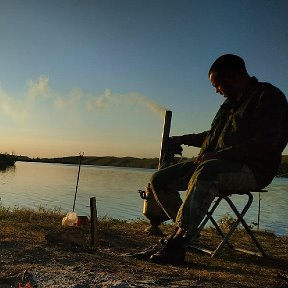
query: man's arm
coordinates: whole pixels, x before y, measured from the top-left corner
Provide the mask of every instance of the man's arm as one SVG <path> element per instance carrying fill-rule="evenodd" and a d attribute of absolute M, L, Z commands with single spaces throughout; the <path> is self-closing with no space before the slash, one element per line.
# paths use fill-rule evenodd
<path fill-rule="evenodd" d="M 202 145 L 209 131 L 207 131 L 200 133 L 196 133 L 179 136 L 174 136 L 170 137 L 171 144 L 174 145 L 184 145 L 197 147 L 201 148 Z"/>

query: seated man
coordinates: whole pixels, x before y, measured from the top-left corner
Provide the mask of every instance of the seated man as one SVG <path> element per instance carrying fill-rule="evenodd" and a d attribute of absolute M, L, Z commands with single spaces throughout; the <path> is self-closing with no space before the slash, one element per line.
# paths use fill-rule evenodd
<path fill-rule="evenodd" d="M 221 106 L 212 123 L 210 130 L 202 133 L 171 137 L 172 145 L 185 145 L 201 147 L 200 153 L 195 162 L 180 163 L 158 171 L 151 177 L 151 185 L 153 193 L 158 204 L 170 219 L 174 220 L 176 225 L 175 232 L 165 242 L 162 248 L 151 256 L 151 260 L 158 263 L 177 263 L 185 260 L 186 246 L 206 214 L 213 200 L 219 191 L 240 190 L 254 190 L 266 187 L 272 180 L 276 174 L 281 160 L 281 153 L 287 144 L 288 136 L 288 107 L 286 97 L 279 89 L 268 83 L 261 83 L 254 77 L 250 77 L 246 70 L 244 60 L 235 55 L 228 54 L 220 57 L 214 62 L 209 71 L 209 78 L 217 93 L 223 95 L 226 99 Z M 183 204 L 179 194 L 178 190 L 187 190 Z"/>

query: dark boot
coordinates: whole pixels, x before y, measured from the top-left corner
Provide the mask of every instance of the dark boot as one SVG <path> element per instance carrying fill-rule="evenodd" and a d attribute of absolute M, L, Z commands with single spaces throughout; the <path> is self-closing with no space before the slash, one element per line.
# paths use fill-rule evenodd
<path fill-rule="evenodd" d="M 164 246 L 157 252 L 152 255 L 151 254 L 150 260 L 153 262 L 161 264 L 177 264 L 182 263 L 186 260 L 185 259 L 186 252 L 184 239 L 181 237 L 175 237 L 177 238 L 173 238 L 167 239 L 167 240 Z"/>
<path fill-rule="evenodd" d="M 175 237 L 177 230 L 178 232 L 178 228 L 179 227 L 175 228 L 175 231 L 167 236 L 160 239 L 159 242 L 161 245 L 161 246 L 165 246 L 168 240 L 169 240 Z"/>

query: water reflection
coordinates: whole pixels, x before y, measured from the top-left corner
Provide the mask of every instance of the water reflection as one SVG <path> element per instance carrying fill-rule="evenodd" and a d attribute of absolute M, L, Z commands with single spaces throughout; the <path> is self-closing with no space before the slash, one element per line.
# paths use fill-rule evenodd
<path fill-rule="evenodd" d="M 14 172 L 16 168 L 15 165 L 11 165 L 13 166 L 9 166 L 7 167 L 2 169 L 1 167 L 0 172 L 0 174 L 8 174 L 6 173 L 10 171 Z"/>
<path fill-rule="evenodd" d="M 2 204 L 7 207 L 12 207 L 17 206 L 22 207 L 37 208 L 41 206 L 49 208 L 61 207 L 61 210 L 65 213 L 72 210 L 78 170 L 78 165 L 49 164 L 41 163 L 16 162 L 15 167 L 4 172 L 0 171 L 0 195 Z M 85 215 L 89 215 L 89 203 L 90 197 L 96 197 L 97 203 L 98 215 L 101 217 L 105 216 L 127 220 L 132 219 L 143 218 L 142 211 L 143 201 L 137 192 L 138 189 L 144 189 L 148 182 L 154 170 L 112 167 L 88 166 L 83 165 L 81 170 L 75 210 L 78 214 Z M 261 209 L 260 228 L 275 231 L 279 234 L 288 234 L 288 225 L 286 221 L 287 214 L 286 209 L 288 202 L 288 178 L 275 178 L 268 188 L 269 192 L 261 194 Z M 245 217 L 249 224 L 257 221 L 258 211 L 258 196 L 256 193 L 255 200 Z M 218 219 L 230 210 L 223 204 L 217 215 Z M 243 203 L 243 196 L 235 196 L 235 202 L 240 205 Z"/>

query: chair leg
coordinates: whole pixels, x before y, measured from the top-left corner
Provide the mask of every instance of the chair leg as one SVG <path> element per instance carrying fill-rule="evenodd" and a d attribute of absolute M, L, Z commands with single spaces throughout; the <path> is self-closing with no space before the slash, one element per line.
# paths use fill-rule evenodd
<path fill-rule="evenodd" d="M 244 222 L 243 217 L 248 210 L 251 205 L 253 198 L 253 196 L 251 200 L 250 195 L 248 200 L 241 213 L 239 213 L 239 212 L 231 200 L 228 196 L 224 197 L 223 197 L 227 202 L 237 216 L 237 220 L 235 221 L 230 229 L 222 241 L 212 254 L 212 257 L 217 256 L 234 232 L 241 221 L 241 218 Z"/>
<path fill-rule="evenodd" d="M 247 202 L 240 213 L 229 197 L 229 196 L 222 197 L 218 197 L 211 209 L 208 212 L 206 216 L 199 227 L 195 235 L 192 240 L 197 237 L 200 233 L 208 221 L 210 220 L 220 235 L 223 239 L 215 250 L 213 251 L 207 249 L 203 249 L 197 246 L 191 244 L 190 247 L 204 252 L 210 254 L 212 258 L 216 256 L 220 253 L 226 243 L 231 249 L 255 255 L 262 256 L 258 253 L 253 252 L 247 250 L 234 248 L 232 244 L 229 241 L 230 238 L 239 224 L 241 223 L 261 253 L 263 257 L 266 257 L 267 255 L 259 242 L 247 224 L 243 217 L 246 213 L 250 207 L 253 201 L 253 196 L 251 192 L 243 193 L 248 196 Z M 212 215 L 220 203 L 222 199 L 225 199 L 237 217 L 227 234 L 223 232 L 215 220 Z"/>
<path fill-rule="evenodd" d="M 198 238 L 197 237 L 201 232 L 205 226 L 208 221 L 211 219 L 214 212 L 218 206 L 222 199 L 219 196 L 218 198 L 215 202 L 211 209 L 207 212 L 206 216 L 202 222 L 201 223 L 196 232 L 193 236 L 191 240 L 191 243 L 194 239 Z"/>
<path fill-rule="evenodd" d="M 207 212 L 206 216 L 202 222 L 201 223 L 197 231 L 192 238 L 191 241 L 193 244 L 193 242 L 201 232 L 205 226 L 208 221 L 210 220 L 216 229 L 218 233 L 224 239 L 226 235 L 223 232 L 215 220 L 212 215 L 222 200 L 223 199 L 222 197 L 218 197 L 211 209 Z M 192 244 L 191 244 L 188 246 L 193 249 L 199 250 L 201 251 L 209 254 L 212 255 L 214 251 L 213 251 L 206 249 L 201 248 Z M 234 249 L 233 245 L 227 240 L 227 245 L 232 249 Z"/>
<path fill-rule="evenodd" d="M 226 236 L 224 232 L 221 229 L 218 224 L 212 216 L 211 215 L 210 220 L 214 226 L 218 233 L 222 238 L 223 239 L 222 241 L 224 240 Z M 227 242 L 226 242 L 229 247 L 233 250 L 234 250 L 234 248 L 232 244 L 228 241 L 230 239 L 227 239 Z"/>
<path fill-rule="evenodd" d="M 245 194 L 248 195 L 249 199 L 247 203 L 241 213 L 239 213 L 239 212 L 229 197 L 225 197 L 225 199 L 228 203 L 231 208 L 238 218 L 236 222 L 238 222 L 236 226 L 241 222 L 241 223 L 250 237 L 261 253 L 263 257 L 267 257 L 267 253 L 266 253 L 261 245 L 255 236 L 252 232 L 249 226 L 245 220 L 243 218 L 246 213 L 251 205 L 253 201 L 253 195 L 249 192 Z M 241 249 L 240 251 L 244 251 L 242 252 L 256 254 L 250 251 Z M 232 231 L 233 232 L 235 229 Z"/>

